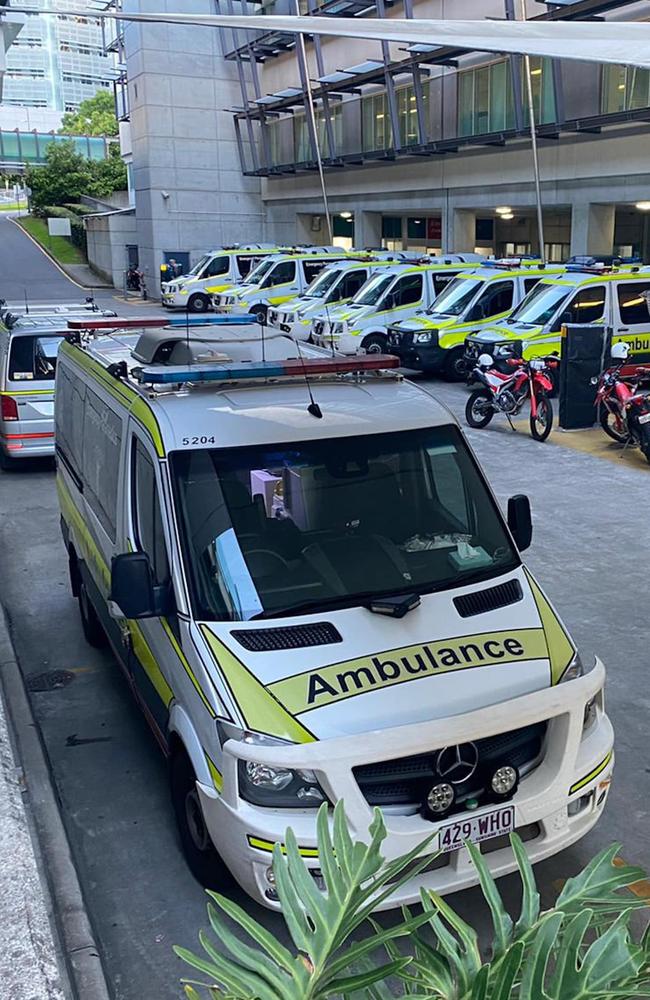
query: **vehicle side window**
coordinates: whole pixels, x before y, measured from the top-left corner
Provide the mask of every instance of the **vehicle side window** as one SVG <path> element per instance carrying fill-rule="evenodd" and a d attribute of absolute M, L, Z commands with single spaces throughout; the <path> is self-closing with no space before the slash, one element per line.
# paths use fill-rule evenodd
<path fill-rule="evenodd" d="M 132 452 L 132 487 L 133 521 L 135 532 L 135 538 L 138 548 L 149 556 L 153 572 L 155 585 L 163 585 L 169 581 L 170 573 L 154 465 L 141 442 L 134 437 Z"/>
<path fill-rule="evenodd" d="M 306 282 L 309 284 L 321 271 L 328 262 L 327 260 L 317 261 L 304 261 L 303 266 Z"/>
<path fill-rule="evenodd" d="M 595 322 L 603 318 L 605 309 L 606 297 L 606 286 L 590 286 L 578 291 L 557 320 L 553 332 L 560 329 L 563 323 L 582 324 L 587 324 Z"/>
<path fill-rule="evenodd" d="M 621 320 L 623 325 L 645 324 L 650 326 L 650 313 L 646 297 L 650 291 L 650 282 L 638 282 L 630 283 L 626 282 L 620 284 L 617 289 L 618 300 Z"/>
<path fill-rule="evenodd" d="M 446 271 L 443 273 L 437 273 L 433 274 L 433 283 L 436 297 L 441 294 L 441 293 L 448 285 L 452 281 L 458 276 L 459 272 L 450 272 Z"/>
<path fill-rule="evenodd" d="M 365 269 L 360 270 L 351 272 L 345 276 L 340 288 L 336 296 L 338 298 L 352 298 L 366 282 L 368 275 Z"/>
<path fill-rule="evenodd" d="M 285 261 L 278 264 L 274 267 L 266 280 L 264 281 L 263 286 L 268 287 L 282 283 L 295 280 L 295 275 L 296 261 Z"/>
<path fill-rule="evenodd" d="M 423 278 L 422 274 L 412 274 L 401 277 L 394 287 L 391 294 L 395 307 L 415 303 L 421 300 L 423 292 Z"/>
<path fill-rule="evenodd" d="M 227 274 L 229 270 L 230 261 L 228 256 L 224 256 L 222 257 L 217 257 L 210 261 L 203 273 L 202 277 L 210 277 Z"/>
<path fill-rule="evenodd" d="M 81 476 L 84 432 L 84 402 L 85 384 L 79 379 L 70 377 L 65 370 L 61 370 L 58 375 L 56 389 L 56 444 L 68 464 L 77 475 Z"/>
<path fill-rule="evenodd" d="M 530 290 L 536 286 L 543 276 L 541 275 L 533 277 L 523 279 L 524 295 L 527 295 Z"/>
<path fill-rule="evenodd" d="M 91 390 L 87 387 L 86 391 L 83 426 L 84 441 L 83 450 L 83 468 L 84 494 L 91 509 L 110 538 L 114 541 L 116 536 L 116 522 L 118 479 L 122 436 L 122 422 L 119 416 Z"/>
<path fill-rule="evenodd" d="M 510 310 L 513 304 L 514 284 L 512 280 L 490 283 L 471 310 L 470 320 L 478 320 L 501 314 Z"/>
<path fill-rule="evenodd" d="M 245 256 L 237 256 L 237 262 L 238 270 L 241 278 L 245 278 L 252 268 L 253 264 L 257 264 L 260 258 L 256 259 L 253 255 L 247 255 Z"/>

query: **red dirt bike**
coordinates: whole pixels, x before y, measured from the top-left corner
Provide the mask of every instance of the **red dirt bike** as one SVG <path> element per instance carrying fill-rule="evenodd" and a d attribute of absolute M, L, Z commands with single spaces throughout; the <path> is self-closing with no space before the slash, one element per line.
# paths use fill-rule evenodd
<path fill-rule="evenodd" d="M 483 386 L 472 392 L 467 402 L 465 414 L 468 425 L 474 428 L 482 428 L 488 425 L 495 413 L 504 413 L 514 431 L 511 418 L 520 412 L 526 401 L 530 398 L 530 433 L 537 441 L 545 441 L 551 432 L 553 421 L 553 410 L 549 396 L 553 390 L 551 369 L 557 367 L 557 358 L 537 358 L 527 362 L 522 359 L 510 359 L 507 363 L 512 371 L 504 374 L 496 369 L 492 357 L 485 354 L 479 357 L 477 364 L 470 376 L 470 381 L 479 381 Z"/>
<path fill-rule="evenodd" d="M 650 464 L 650 388 L 639 391 L 640 382 L 650 383 L 650 368 L 639 367 L 631 372 L 623 373 L 629 352 L 628 345 L 624 343 L 618 343 L 612 347 L 611 356 L 618 363 L 591 379 L 591 383 L 598 386 L 595 403 L 599 410 L 599 418 L 601 426 L 607 435 L 617 442 L 626 446 L 638 446 Z"/>

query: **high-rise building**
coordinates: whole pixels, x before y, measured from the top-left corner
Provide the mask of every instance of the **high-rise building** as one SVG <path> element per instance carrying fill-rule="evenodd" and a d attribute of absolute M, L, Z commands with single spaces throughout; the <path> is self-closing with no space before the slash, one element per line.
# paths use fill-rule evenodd
<path fill-rule="evenodd" d="M 8 7 L 16 6 L 38 9 L 54 7 L 59 11 L 69 10 L 71 14 L 61 13 L 44 16 L 26 15 L 24 27 L 6 53 L 6 66 L 2 99 L 2 125 L 9 127 L 13 107 L 18 117 L 26 109 L 39 109 L 54 113 L 51 127 L 56 127 L 56 117 L 77 109 L 82 101 L 93 96 L 100 89 L 111 89 L 114 73 L 112 58 L 105 53 L 102 25 L 97 20 L 72 13 L 81 6 L 77 0 L 9 0 Z M 90 10 L 97 5 L 90 0 L 87 5 Z"/>
<path fill-rule="evenodd" d="M 3 87 L 3 83 L 6 70 L 6 54 L 9 47 L 15 40 L 18 34 L 22 29 L 25 19 L 23 15 L 11 12 L 8 8 L 8 0 L 0 0 L 0 100 L 2 100 Z"/>

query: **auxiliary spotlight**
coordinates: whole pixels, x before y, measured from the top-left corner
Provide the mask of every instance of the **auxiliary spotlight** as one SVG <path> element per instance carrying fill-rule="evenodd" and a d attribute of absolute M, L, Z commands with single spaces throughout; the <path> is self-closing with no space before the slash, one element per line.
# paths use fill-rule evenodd
<path fill-rule="evenodd" d="M 456 795 L 453 785 L 448 782 L 443 781 L 434 785 L 426 795 L 423 805 L 423 813 L 425 817 L 431 820 L 439 820 L 447 816 L 455 803 Z"/>
<path fill-rule="evenodd" d="M 513 765 L 506 763 L 501 763 L 490 774 L 486 783 L 492 798 L 498 801 L 505 801 L 513 797 L 518 787 L 519 781 L 519 773 L 517 768 Z"/>

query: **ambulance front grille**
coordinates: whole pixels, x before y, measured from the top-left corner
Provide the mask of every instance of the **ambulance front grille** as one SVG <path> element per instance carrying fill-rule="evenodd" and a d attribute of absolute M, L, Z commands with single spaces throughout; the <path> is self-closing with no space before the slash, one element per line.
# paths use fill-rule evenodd
<path fill-rule="evenodd" d="M 456 597 L 453 602 L 460 616 L 465 618 L 490 611 L 516 603 L 524 598 L 521 586 L 516 578 L 499 585 Z"/>
<path fill-rule="evenodd" d="M 328 622 L 317 622 L 298 626 L 275 627 L 263 629 L 234 630 L 230 633 L 243 647 L 250 651 L 256 652 L 303 648 L 342 642 L 342 637 L 334 625 Z"/>
<path fill-rule="evenodd" d="M 441 780 L 436 771 L 436 764 L 440 748 L 430 752 L 408 757 L 362 765 L 353 769 L 354 776 L 362 793 L 369 805 L 385 806 L 394 805 L 412 806 L 421 804 L 426 794 L 435 782 Z M 522 777 L 531 772 L 541 760 L 547 722 L 539 722 L 526 727 L 478 740 L 474 744 L 478 753 L 478 765 L 474 774 L 462 787 L 462 800 L 468 797 L 480 797 L 484 790 L 484 781 L 491 768 L 506 763 L 516 766 Z M 460 811 L 465 807 L 460 800 L 456 811 Z"/>

